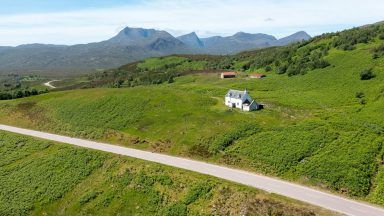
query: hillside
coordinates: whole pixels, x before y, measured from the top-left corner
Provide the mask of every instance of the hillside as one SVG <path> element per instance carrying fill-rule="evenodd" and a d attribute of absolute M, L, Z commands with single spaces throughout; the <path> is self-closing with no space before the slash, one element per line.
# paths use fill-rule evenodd
<path fill-rule="evenodd" d="M 384 107 L 384 53 L 383 49 L 384 25 L 372 25 L 317 37 L 309 41 L 285 47 L 277 47 L 242 53 L 231 56 L 174 56 L 148 59 L 90 76 L 89 86 L 98 88 L 55 92 L 11 101 L 0 101 L 0 123 L 9 124 L 69 135 L 111 142 L 136 148 L 210 161 L 276 176 L 377 204 L 384 205 L 384 152 L 383 148 L 384 134 L 382 111 Z M 253 98 L 266 106 L 264 110 L 248 113 L 230 109 L 223 105 L 223 98 L 228 89 L 248 89 Z M 217 70 L 239 70 L 239 78 L 220 80 Z M 253 71 L 268 75 L 265 79 L 248 79 L 247 75 Z M 103 88 L 99 87 L 120 87 L 116 88 Z"/>
<path fill-rule="evenodd" d="M 97 215 L 133 214 L 138 215 L 208 215 L 212 213 L 237 215 L 245 211 L 249 214 L 265 215 L 269 213 L 283 215 L 337 215 L 321 209 L 245 187 L 206 176 L 197 174 L 152 163 L 95 151 L 71 147 L 61 144 L 26 137 L 0 131 L 0 182 L 0 215 L 76 215 L 80 214 Z"/>
<path fill-rule="evenodd" d="M 285 39 L 277 44 L 271 43 L 267 45 L 264 36 L 269 41 L 273 40 L 277 43 L 278 41 L 274 37 L 260 34 L 251 35 L 252 37 L 243 37 L 237 34 L 232 37 L 221 38 L 218 42 L 210 38 L 201 40 L 195 35 L 188 35 L 175 38 L 167 32 L 152 29 L 132 28 L 126 27 L 114 37 L 108 40 L 96 43 L 82 44 L 70 46 L 58 45 L 36 44 L 21 45 L 16 47 L 0 47 L 0 75 L 16 74 L 29 75 L 42 75 L 54 77 L 59 77 L 74 76 L 91 72 L 117 67 L 127 63 L 144 59 L 149 57 L 164 56 L 172 54 L 195 54 L 199 53 L 204 54 L 208 53 L 215 54 L 228 54 L 263 47 L 278 45 L 284 45 L 309 38 L 303 34 L 302 37 L 293 37 L 289 39 Z"/>

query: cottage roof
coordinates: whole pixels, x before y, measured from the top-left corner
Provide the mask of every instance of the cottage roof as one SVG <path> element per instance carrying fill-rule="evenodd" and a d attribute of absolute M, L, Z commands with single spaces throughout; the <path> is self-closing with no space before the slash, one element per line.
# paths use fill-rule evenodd
<path fill-rule="evenodd" d="M 236 90 L 230 89 L 226 95 L 226 97 L 234 98 L 239 99 L 243 99 L 246 94 L 247 94 L 247 90 L 243 91 Z"/>

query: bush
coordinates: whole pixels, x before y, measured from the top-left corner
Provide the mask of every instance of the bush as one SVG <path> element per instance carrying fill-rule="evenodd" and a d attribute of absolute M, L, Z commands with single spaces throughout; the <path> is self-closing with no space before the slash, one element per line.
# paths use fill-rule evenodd
<path fill-rule="evenodd" d="M 283 64 L 285 65 L 280 65 L 282 66 L 278 67 L 277 74 L 282 74 L 286 73 L 287 69 L 287 65 Z"/>
<path fill-rule="evenodd" d="M 359 91 L 361 92 L 356 92 L 355 96 L 359 101 L 359 102 L 361 105 L 365 105 L 366 103 L 365 96 L 364 92 Z"/>
<path fill-rule="evenodd" d="M 93 191 L 91 192 L 90 192 L 86 194 L 81 198 L 79 202 L 81 206 L 82 205 L 83 205 L 97 198 L 102 192 L 97 191 Z"/>
<path fill-rule="evenodd" d="M 191 188 L 188 192 L 185 199 L 185 203 L 188 205 L 196 201 L 196 200 L 210 192 L 212 188 L 211 184 L 210 184 L 206 182 L 202 182 L 204 183 L 200 183 L 193 186 Z"/>
<path fill-rule="evenodd" d="M 268 65 L 265 67 L 265 71 L 268 72 L 272 71 L 272 67 Z"/>
<path fill-rule="evenodd" d="M 374 48 L 372 51 L 373 55 L 373 59 L 377 59 L 383 56 L 384 56 L 384 44 L 380 45 L 379 46 Z"/>
<path fill-rule="evenodd" d="M 33 96 L 45 93 L 49 92 L 48 91 L 47 89 L 44 91 L 37 91 L 36 89 L 32 89 L 31 91 L 27 89 L 24 89 L 18 88 L 18 90 L 12 91 L 0 91 L 0 100 L 8 100 L 21 98 Z"/>
<path fill-rule="evenodd" d="M 360 74 L 360 79 L 363 80 L 369 80 L 375 77 L 375 74 L 373 73 L 373 69 L 367 69 L 363 70 Z"/>
<path fill-rule="evenodd" d="M 187 207 L 184 203 L 180 202 L 175 202 L 177 203 L 172 204 L 166 211 L 164 215 L 169 216 L 186 216 L 188 213 L 188 211 Z"/>
<path fill-rule="evenodd" d="M 241 139 L 242 137 L 246 137 L 254 134 L 260 131 L 260 130 L 259 126 L 250 124 L 245 124 L 231 131 L 228 131 L 224 134 L 217 136 L 211 144 L 209 148 L 209 150 L 212 154 L 217 153 L 224 150 L 234 142 L 237 140 Z"/>
<path fill-rule="evenodd" d="M 364 92 L 360 91 L 358 92 L 356 92 L 355 97 L 359 99 L 366 97 L 365 96 Z"/>

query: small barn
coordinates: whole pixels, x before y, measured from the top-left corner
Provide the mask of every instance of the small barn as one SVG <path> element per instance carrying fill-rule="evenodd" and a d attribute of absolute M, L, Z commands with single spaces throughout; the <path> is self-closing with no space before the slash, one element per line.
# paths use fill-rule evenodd
<path fill-rule="evenodd" d="M 221 75 L 222 80 L 223 79 L 228 78 L 235 78 L 237 74 L 236 72 L 222 72 Z"/>
<path fill-rule="evenodd" d="M 225 96 L 225 105 L 231 108 L 236 108 L 240 109 L 244 111 L 250 111 L 257 110 L 262 108 L 262 105 L 258 104 L 255 100 L 252 99 L 247 90 L 242 91 L 236 90 L 231 90 L 233 89 L 229 90 Z"/>
<path fill-rule="evenodd" d="M 261 79 L 266 77 L 266 75 L 258 73 L 252 73 L 254 74 L 250 74 L 250 78 L 255 79 Z"/>

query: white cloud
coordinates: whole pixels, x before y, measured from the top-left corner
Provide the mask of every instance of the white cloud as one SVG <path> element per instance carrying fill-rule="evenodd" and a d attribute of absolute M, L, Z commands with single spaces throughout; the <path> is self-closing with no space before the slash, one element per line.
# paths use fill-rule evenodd
<path fill-rule="evenodd" d="M 178 35 L 195 31 L 201 36 L 210 36 L 215 32 L 219 32 L 223 35 L 229 35 L 239 31 L 269 33 L 281 37 L 299 30 L 305 30 L 312 34 L 317 34 L 327 31 L 332 31 L 341 28 L 361 25 L 378 21 L 384 20 L 384 2 L 380 0 L 367 0 L 363 2 L 359 0 L 308 0 L 304 1 L 294 0 L 201 0 L 194 1 L 172 0 L 165 1 L 156 0 L 148 0 L 139 4 L 113 8 L 72 11 L 56 13 L 25 14 L 0 16 L 0 45 L 14 45 L 26 43 L 44 43 L 67 44 L 84 43 L 105 40 L 114 35 L 125 26 L 162 29 Z"/>

